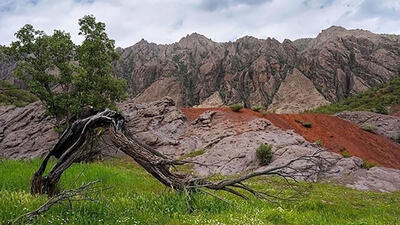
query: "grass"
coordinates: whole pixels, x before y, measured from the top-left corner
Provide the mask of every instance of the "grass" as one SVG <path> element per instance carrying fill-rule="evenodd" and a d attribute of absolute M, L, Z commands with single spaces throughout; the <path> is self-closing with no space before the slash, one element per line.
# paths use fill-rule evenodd
<path fill-rule="evenodd" d="M 397 104 L 400 104 L 400 77 L 397 77 L 389 82 L 370 89 L 364 92 L 335 103 L 324 106 L 319 107 L 313 110 L 307 111 L 308 112 L 329 114 L 333 114 L 338 113 L 344 111 L 368 111 L 375 112 L 383 114 L 387 114 L 387 107 Z"/>
<path fill-rule="evenodd" d="M 368 132 L 375 133 L 377 129 L 377 128 L 374 124 L 366 123 L 362 123 L 359 125 L 360 129 L 364 130 Z"/>
<path fill-rule="evenodd" d="M 187 204 L 185 196 L 165 188 L 138 166 L 125 160 L 114 160 L 89 164 L 74 164 L 63 176 L 61 180 L 61 189 L 73 188 L 90 181 L 101 179 L 104 186 L 110 186 L 114 188 L 95 194 L 96 201 L 82 201 L 72 202 L 72 208 L 67 204 L 59 205 L 52 208 L 32 223 L 35 224 L 175 224 L 283 224 L 287 225 L 316 224 L 369 225 L 400 224 L 400 193 L 380 193 L 359 191 L 323 183 L 316 184 L 306 199 L 294 202 L 283 202 L 279 205 L 254 199 L 246 201 L 231 196 L 227 194 L 221 194 L 230 201 L 232 205 L 203 194 L 195 194 L 192 200 L 195 205 L 195 211 L 190 214 L 187 210 Z M 36 208 L 47 200 L 44 196 L 34 197 L 29 194 L 29 183 L 31 175 L 40 164 L 39 160 L 18 161 L 14 160 L 1 160 L 0 165 L 0 225 L 20 215 Z M 252 186 L 272 192 L 276 192 L 282 189 L 279 182 L 270 182 L 274 179 L 259 178 L 250 182 Z"/>
<path fill-rule="evenodd" d="M 9 105 L 14 105 L 18 107 L 22 107 L 27 105 L 37 100 L 37 99 L 34 95 L 27 91 L 22 89 L 17 88 L 17 87 L 10 83 L 6 81 L 0 80 L 0 106 Z"/>
<path fill-rule="evenodd" d="M 181 160 L 189 158 L 193 158 L 197 156 L 203 155 L 205 152 L 205 150 L 203 149 L 198 149 L 200 150 L 196 150 L 184 155 L 180 158 Z"/>

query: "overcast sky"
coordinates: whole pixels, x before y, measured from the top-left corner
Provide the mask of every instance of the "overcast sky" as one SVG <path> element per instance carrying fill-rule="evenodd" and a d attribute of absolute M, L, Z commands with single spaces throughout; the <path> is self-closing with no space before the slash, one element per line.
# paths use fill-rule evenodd
<path fill-rule="evenodd" d="M 116 46 L 127 47 L 132 45 L 143 38 L 151 42 L 160 43 L 171 43 L 177 41 L 187 34 L 195 32 L 205 35 L 215 41 L 231 41 L 248 34 L 260 38 L 273 37 L 281 41 L 287 38 L 293 40 L 303 37 L 314 37 L 322 30 L 334 25 L 340 25 L 346 28 L 358 28 L 367 29 L 377 33 L 391 33 L 400 34 L 400 0 L 0 0 L 0 44 L 7 45 L 14 39 L 14 33 L 25 24 L 32 24 L 35 28 L 43 30 L 47 33 L 51 33 L 53 29 L 60 29 L 71 33 L 75 42 L 79 43 L 80 39 L 77 34 L 78 28 L 77 20 L 86 14 L 94 14 L 97 19 L 106 23 L 108 33 L 111 38 L 116 40 Z"/>

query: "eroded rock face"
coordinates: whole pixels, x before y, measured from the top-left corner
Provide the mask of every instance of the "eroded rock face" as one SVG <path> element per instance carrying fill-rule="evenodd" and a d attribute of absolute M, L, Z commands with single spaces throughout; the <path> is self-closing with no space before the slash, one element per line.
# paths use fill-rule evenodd
<path fill-rule="evenodd" d="M 0 157 L 13 158 L 28 158 L 41 157 L 49 151 L 58 140 L 58 134 L 52 129 L 55 121 L 46 116 L 40 102 L 36 102 L 24 107 L 20 107 L 10 106 L 0 107 Z"/>
<path fill-rule="evenodd" d="M 322 94 L 318 92 L 311 80 L 306 77 L 297 69 L 293 69 L 292 73 L 289 74 L 282 83 L 274 97 L 272 102 L 268 109 L 269 112 L 282 113 L 294 113 L 303 111 L 308 109 L 312 109 L 324 105 L 329 104 Z"/>
<path fill-rule="evenodd" d="M 202 102 L 201 103 L 200 105 L 192 106 L 195 108 L 207 108 L 220 107 L 224 105 L 223 101 L 219 92 L 217 91 Z"/>
<path fill-rule="evenodd" d="M 152 84 L 163 78 L 176 79 L 180 86 L 180 96 L 176 95 L 173 99 L 181 106 L 190 106 L 199 105 L 214 93 L 219 92 L 224 104 L 229 104 L 243 101 L 246 105 L 257 104 L 265 104 L 270 103 L 279 86 L 281 80 L 283 80 L 290 69 L 290 65 L 295 65 L 296 49 L 288 39 L 283 43 L 270 38 L 264 40 L 246 36 L 234 42 L 222 43 L 215 42 L 201 35 L 195 33 L 182 38 L 179 42 L 168 45 L 157 45 L 143 40 L 136 44 L 125 49 L 119 49 L 121 56 L 119 61 L 114 66 L 116 73 L 128 80 L 132 94 L 142 97 L 148 88 L 152 88 Z M 158 100 L 165 96 L 158 95 Z"/>
<path fill-rule="evenodd" d="M 119 49 L 121 53 L 121 59 L 115 63 L 115 71 L 121 76 L 127 79 L 133 95 L 146 95 L 143 91 L 150 87 L 161 78 L 165 77 L 174 78 L 180 87 L 180 95 L 172 96 L 179 106 L 192 106 L 200 104 L 216 92 L 220 93 L 223 104 L 228 105 L 233 103 L 242 102 L 247 106 L 262 104 L 265 108 L 269 106 L 283 112 L 297 112 L 323 104 L 339 100 L 396 77 L 400 71 L 400 42 L 399 38 L 376 34 L 362 30 L 347 30 L 341 27 L 334 26 L 321 32 L 316 38 L 298 40 L 294 42 L 287 40 L 281 43 L 274 39 L 259 39 L 246 36 L 233 42 L 217 43 L 201 35 L 194 33 L 183 38 L 178 42 L 167 45 L 159 45 L 142 41 L 126 49 Z M 163 92 L 159 92 L 152 100 L 164 97 Z M 293 104 L 287 100 L 293 98 Z M 307 90 L 311 95 L 305 95 Z"/>
<path fill-rule="evenodd" d="M 299 59 L 299 68 L 305 75 L 311 79 L 315 86 L 319 88 L 326 99 L 331 102 L 336 101 L 353 94 L 357 93 L 375 85 L 389 80 L 399 75 L 400 55 L 400 39 L 397 37 L 392 38 L 385 35 L 380 35 L 364 30 L 347 30 L 343 27 L 333 26 L 321 32 L 316 38 L 311 41 L 302 53 Z"/>
<path fill-rule="evenodd" d="M 364 111 L 356 112 L 350 112 L 347 111 L 336 114 L 337 117 L 350 121 L 359 125 L 363 123 L 368 123 L 374 125 L 376 128 L 376 133 L 388 137 L 389 139 L 396 140 L 400 137 L 400 117 L 394 116 L 385 115 L 371 112 L 362 112 Z"/>

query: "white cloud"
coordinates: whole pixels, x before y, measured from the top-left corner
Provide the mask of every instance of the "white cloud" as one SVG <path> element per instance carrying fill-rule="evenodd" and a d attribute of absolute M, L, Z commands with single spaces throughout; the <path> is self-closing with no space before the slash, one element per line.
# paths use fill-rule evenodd
<path fill-rule="evenodd" d="M 315 37 L 321 30 L 333 25 L 339 25 L 349 28 L 360 28 L 367 29 L 380 33 L 400 33 L 400 3 L 396 0 L 283 0 L 175 0 L 42 0 L 0 0 L 0 44 L 8 44 L 14 39 L 13 34 L 26 23 L 30 23 L 36 28 L 51 33 L 53 29 L 62 29 L 71 33 L 75 41 L 79 43 L 77 20 L 86 14 L 94 14 L 97 19 L 106 23 L 109 36 L 116 40 L 116 45 L 126 47 L 134 44 L 142 38 L 152 42 L 161 43 L 169 43 L 177 41 L 188 33 L 197 32 L 217 41 L 230 41 L 245 35 L 255 36 L 260 38 L 273 37 L 281 41 L 285 38 L 294 39 L 302 37 Z"/>

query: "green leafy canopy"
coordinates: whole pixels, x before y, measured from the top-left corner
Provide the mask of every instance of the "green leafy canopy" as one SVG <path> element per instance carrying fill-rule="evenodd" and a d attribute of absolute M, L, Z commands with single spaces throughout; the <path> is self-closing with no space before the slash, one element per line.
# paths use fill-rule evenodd
<path fill-rule="evenodd" d="M 83 36 L 83 41 L 80 45 L 76 45 L 72 42 L 70 34 L 56 29 L 51 36 L 42 31 L 34 29 L 32 25 L 27 24 L 15 33 L 16 40 L 4 51 L 18 61 L 14 74 L 27 83 L 30 91 L 40 99 L 49 113 L 56 117 L 58 121 L 64 120 L 68 121 L 81 116 L 88 107 L 98 111 L 107 108 L 115 108 L 115 102 L 123 98 L 126 87 L 126 81 L 113 75 L 112 62 L 118 59 L 118 55 L 115 49 L 114 40 L 110 40 L 105 30 L 105 23 L 97 22 L 93 15 L 87 15 L 79 20 L 80 31 L 79 35 Z"/>

